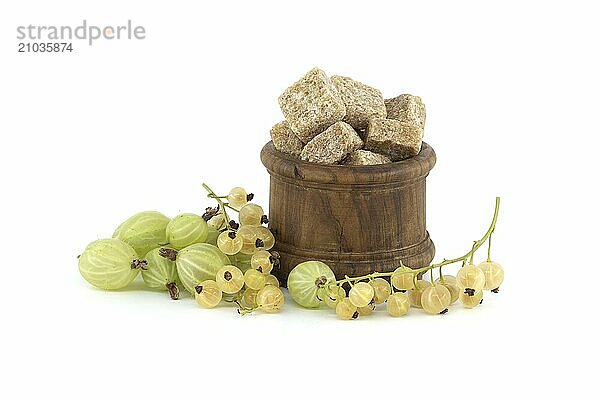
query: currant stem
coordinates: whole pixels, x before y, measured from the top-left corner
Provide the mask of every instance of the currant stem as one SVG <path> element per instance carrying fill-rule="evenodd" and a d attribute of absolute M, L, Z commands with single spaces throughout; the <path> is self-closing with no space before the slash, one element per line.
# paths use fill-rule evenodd
<path fill-rule="evenodd" d="M 469 259 L 472 261 L 474 253 L 489 239 L 495 228 L 498 217 L 500 202 L 500 197 L 496 197 L 494 214 L 489 228 L 480 240 L 475 241 L 470 251 L 463 255 L 463 256 L 452 259 L 445 259 L 439 263 L 433 264 L 420 268 L 413 269 L 402 273 L 413 273 L 416 285 L 416 279 L 418 274 L 437 268 L 441 268 L 443 266 L 463 261 L 463 267 L 465 263 Z M 334 282 L 339 285 L 345 282 L 349 283 L 377 277 L 390 277 L 394 272 L 379 273 L 381 272 L 374 272 L 374 273 L 362 276 L 350 278 L 346 276 L 344 279 Z M 402 261 L 399 265 L 403 266 Z"/>
<path fill-rule="evenodd" d="M 224 203 L 221 199 L 221 197 L 217 195 L 216 194 L 206 183 L 202 183 L 203 188 L 208 192 L 208 197 L 211 198 L 215 199 L 219 204 L 226 220 L 226 225 L 229 226 L 229 223 L 230 219 L 227 214 L 226 209 L 228 205 L 228 203 Z"/>
<path fill-rule="evenodd" d="M 241 304 L 239 299 L 237 298 L 232 301 L 237 305 L 238 305 L 238 313 L 243 316 L 244 315 L 251 313 L 259 309 L 258 307 L 254 308 L 248 308 L 244 306 Z"/>
<path fill-rule="evenodd" d="M 472 249 L 471 254 L 469 261 L 469 264 L 473 264 L 474 251 L 473 250 L 475 247 L 477 243 L 477 241 L 474 241 Z"/>
<path fill-rule="evenodd" d="M 348 282 L 348 283 L 362 280 L 372 278 L 383 277 L 387 277 L 391 276 L 392 273 L 386 273 L 374 272 L 374 273 L 358 277 L 349 278 L 346 274 L 344 279 L 338 280 L 332 283 L 337 285 L 340 286 L 344 283 Z"/>
<path fill-rule="evenodd" d="M 491 252 L 491 243 L 493 231 L 492 231 L 488 239 L 488 245 L 487 258 L 487 262 L 490 262 L 491 260 L 490 256 Z"/>
<path fill-rule="evenodd" d="M 239 314 L 243 316 L 247 314 L 249 314 L 259 309 L 259 307 L 255 307 L 257 308 L 246 309 L 246 308 L 241 309 L 243 308 L 238 309 Z"/>
<path fill-rule="evenodd" d="M 353 286 L 353 285 L 350 280 L 350 279 L 346 274 L 345 277 L 346 281 L 349 285 L 351 289 Z"/>
<path fill-rule="evenodd" d="M 229 203 L 225 203 L 225 205 L 228 209 L 229 208 L 234 211 L 238 212 L 241 211 L 229 205 Z"/>

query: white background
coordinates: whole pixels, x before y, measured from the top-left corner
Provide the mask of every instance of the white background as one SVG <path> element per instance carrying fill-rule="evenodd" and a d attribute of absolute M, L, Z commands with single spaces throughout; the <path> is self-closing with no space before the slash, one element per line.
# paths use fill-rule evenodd
<path fill-rule="evenodd" d="M 453 398 L 544 396 L 590 397 L 597 351 L 598 271 L 597 150 L 599 143 L 598 12 L 580 2 L 502 3 L 492 6 L 477 2 L 273 2 L 161 2 L 106 0 L 85 5 L 78 1 L 2 2 L 0 13 L 0 107 L 3 273 L 0 342 L 0 381 L 6 398 L 54 397 L 121 398 L 128 396 L 205 398 L 266 397 L 341 398 L 347 396 Z M 248 188 L 266 208 L 269 178 L 258 157 L 272 124 L 282 119 L 276 99 L 283 89 L 315 65 L 332 74 L 347 75 L 381 89 L 387 98 L 406 92 L 420 95 L 427 104 L 426 141 L 435 148 L 439 161 L 428 178 L 427 225 L 438 250 L 436 260 L 461 254 L 487 229 L 495 195 L 503 196 L 492 256 L 505 266 L 506 280 L 499 295 L 487 296 L 482 307 L 470 311 L 455 307 L 445 316 L 428 316 L 415 311 L 405 318 L 391 319 L 384 313 L 350 322 L 338 321 L 330 310 L 306 311 L 288 300 L 282 314 L 239 317 L 234 308 L 200 309 L 188 298 L 172 303 L 165 294 L 145 291 L 139 281 L 129 291 L 105 292 L 91 288 L 78 274 L 76 257 L 90 241 L 111 235 L 116 224 L 137 211 L 155 209 L 173 216 L 180 212 L 201 212 L 208 204 L 200 184 L 205 181 L 224 193 L 236 184 Z M 148 37 L 141 41 L 98 41 L 92 46 L 76 40 L 71 54 L 17 54 L 17 25 L 79 25 L 84 18 L 96 25 L 143 24 Z"/>

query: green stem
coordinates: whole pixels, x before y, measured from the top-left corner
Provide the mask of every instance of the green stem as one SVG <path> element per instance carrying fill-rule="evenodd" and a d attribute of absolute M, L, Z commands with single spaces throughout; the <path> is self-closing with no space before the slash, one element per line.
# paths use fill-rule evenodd
<path fill-rule="evenodd" d="M 351 278 L 347 276 L 343 279 L 335 281 L 333 284 L 340 285 L 340 287 L 343 283 L 348 282 L 348 283 L 362 280 L 371 278 L 384 277 L 388 277 L 392 275 L 392 273 L 386 273 L 374 272 L 374 273 L 358 277 Z"/>
<path fill-rule="evenodd" d="M 469 261 L 469 264 L 473 264 L 474 251 L 472 251 L 471 254 Z M 477 241 L 474 241 L 473 245 L 473 249 L 477 243 Z"/>
<path fill-rule="evenodd" d="M 491 243 L 493 230 L 488 239 L 488 245 L 487 258 L 487 262 L 490 262 L 491 260 L 490 256 L 491 252 Z"/>
<path fill-rule="evenodd" d="M 251 313 L 259 309 L 257 306 L 256 308 L 248 309 L 238 309 L 239 313 L 239 314 L 243 316 Z"/>
<path fill-rule="evenodd" d="M 211 198 L 215 199 L 219 204 L 226 220 L 226 226 L 229 227 L 229 223 L 230 221 L 229 216 L 228 216 L 226 211 L 227 203 L 224 203 L 218 195 L 205 183 L 202 184 L 202 185 L 204 189 L 208 192 L 208 197 Z"/>
<path fill-rule="evenodd" d="M 239 213 L 240 210 L 233 207 L 228 204 L 230 203 L 225 203 L 225 207 L 230 208 L 230 209 Z"/>
<path fill-rule="evenodd" d="M 350 278 L 346 275 L 345 274 L 345 279 L 346 281 L 349 285 L 351 289 L 353 288 L 353 284 L 351 282 Z"/>
<path fill-rule="evenodd" d="M 233 301 L 237 306 L 238 304 L 238 313 L 243 316 L 244 315 L 251 313 L 257 310 L 258 308 L 259 307 L 253 308 L 248 308 L 244 306 L 240 303 L 239 295 L 239 291 L 238 293 L 238 296 Z"/>
<path fill-rule="evenodd" d="M 497 222 L 500 203 L 500 198 L 496 196 L 494 214 L 489 228 L 480 240 L 475 241 L 470 251 L 459 257 L 451 259 L 445 259 L 438 263 L 404 272 L 403 273 L 414 273 L 416 278 L 417 274 L 431 270 L 435 268 L 440 268 L 444 266 L 462 261 L 464 266 L 465 261 L 472 258 L 475 252 L 488 240 L 495 228 Z M 381 272 L 376 272 L 374 273 L 362 276 L 350 278 L 346 276 L 344 279 L 335 282 L 337 285 L 345 282 L 349 283 L 377 277 L 390 277 L 394 272 L 379 273 Z"/>

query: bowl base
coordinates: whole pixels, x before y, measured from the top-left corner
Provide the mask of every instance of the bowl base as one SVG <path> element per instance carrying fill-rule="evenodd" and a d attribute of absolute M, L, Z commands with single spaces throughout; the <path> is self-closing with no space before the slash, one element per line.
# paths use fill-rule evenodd
<path fill-rule="evenodd" d="M 287 278 L 292 269 L 301 262 L 312 260 L 318 260 L 327 264 L 333 271 L 338 279 L 343 279 L 345 275 L 352 277 L 361 276 L 376 272 L 391 272 L 400 266 L 400 260 L 405 265 L 414 269 L 429 265 L 435 256 L 435 246 L 428 233 L 421 243 L 394 251 L 367 253 L 339 253 L 333 254 L 309 252 L 279 242 L 274 249 L 280 254 L 280 267 L 272 272 L 278 279 L 283 287 L 287 287 Z"/>

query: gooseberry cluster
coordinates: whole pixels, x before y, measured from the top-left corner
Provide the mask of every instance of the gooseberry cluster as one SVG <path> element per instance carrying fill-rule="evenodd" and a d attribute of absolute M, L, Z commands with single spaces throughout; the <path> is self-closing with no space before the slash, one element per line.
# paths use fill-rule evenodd
<path fill-rule="evenodd" d="M 235 187 L 225 196 L 219 196 L 204 183 L 208 197 L 217 201 L 217 207 L 208 207 L 203 215 L 189 213 L 181 214 L 172 219 L 156 211 L 141 212 L 129 218 L 116 229 L 112 238 L 97 240 L 89 244 L 79 257 L 79 269 L 82 276 L 92 285 L 105 290 L 114 290 L 126 288 L 140 272 L 147 288 L 168 291 L 172 299 L 179 299 L 181 285 L 194 297 L 199 305 L 206 308 L 216 307 L 222 300 L 236 303 L 242 315 L 259 309 L 271 313 L 279 311 L 284 302 L 284 297 L 276 277 L 271 274 L 272 269 L 280 264 L 277 252 L 268 252 L 275 245 L 275 238 L 266 226 L 268 219 L 260 205 L 252 203 L 253 194 L 248 194 L 243 188 Z M 239 222 L 229 218 L 227 209 L 238 212 Z"/>
<path fill-rule="evenodd" d="M 348 320 L 369 315 L 375 310 L 376 306 L 384 304 L 389 315 L 393 317 L 398 317 L 407 314 L 410 308 L 419 308 L 430 314 L 446 314 L 451 305 L 458 301 L 467 308 L 474 308 L 483 302 L 483 291 L 487 290 L 497 294 L 504 279 L 504 271 L 500 264 L 491 260 L 491 238 L 495 228 L 499 207 L 499 198 L 497 198 L 495 210 L 491 225 L 483 237 L 474 243 L 470 251 L 461 257 L 453 259 L 445 259 L 441 262 L 421 268 L 413 269 L 402 265 L 392 272 L 386 273 L 375 272 L 364 276 L 336 280 L 333 272 L 327 265 L 319 261 L 308 261 L 300 264 L 291 271 L 287 283 L 290 294 L 297 303 L 306 308 L 317 308 L 323 303 L 334 309 L 339 319 Z M 474 253 L 486 242 L 488 243 L 487 259 L 477 265 L 473 264 Z M 443 274 L 442 268 L 447 265 L 463 261 L 456 276 Z M 428 270 L 430 275 L 430 282 L 421 278 Z M 437 269 L 439 278 L 434 281 L 434 273 Z"/>

